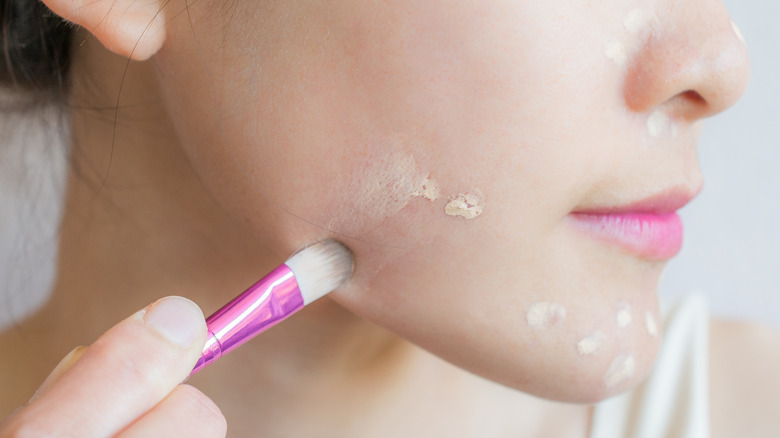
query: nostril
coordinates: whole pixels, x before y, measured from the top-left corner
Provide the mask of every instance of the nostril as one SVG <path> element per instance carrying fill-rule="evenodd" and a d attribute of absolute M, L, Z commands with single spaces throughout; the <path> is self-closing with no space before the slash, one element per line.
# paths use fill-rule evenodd
<path fill-rule="evenodd" d="M 698 91 L 689 89 L 674 96 L 666 102 L 663 103 L 666 112 L 673 118 L 679 120 L 694 120 L 705 116 L 709 110 L 710 104 Z"/>
<path fill-rule="evenodd" d="M 702 95 L 698 92 L 694 90 L 688 90 L 681 93 L 681 97 L 690 102 L 697 105 L 706 106 L 707 102 Z"/>

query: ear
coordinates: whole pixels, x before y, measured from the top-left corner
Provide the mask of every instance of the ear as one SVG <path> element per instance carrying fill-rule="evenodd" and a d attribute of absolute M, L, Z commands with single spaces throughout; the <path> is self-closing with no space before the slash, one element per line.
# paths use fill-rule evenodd
<path fill-rule="evenodd" d="M 50 9 L 61 17 L 78 25 L 91 32 L 108 49 L 120 55 L 136 60 L 146 60 L 158 51 L 165 40 L 165 21 L 163 12 L 164 0 L 139 1 L 135 0 L 42 0 Z"/>

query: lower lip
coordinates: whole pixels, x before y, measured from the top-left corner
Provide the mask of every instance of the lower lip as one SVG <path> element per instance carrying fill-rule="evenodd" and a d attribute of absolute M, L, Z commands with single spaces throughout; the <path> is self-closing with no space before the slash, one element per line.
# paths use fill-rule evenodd
<path fill-rule="evenodd" d="M 652 214 L 614 214 L 572 213 L 573 222 L 576 226 L 590 235 L 623 248 L 643 258 L 655 260 L 662 260 L 669 259 L 678 254 L 681 249 L 683 240 L 683 227 L 681 219 L 677 213 Z"/>

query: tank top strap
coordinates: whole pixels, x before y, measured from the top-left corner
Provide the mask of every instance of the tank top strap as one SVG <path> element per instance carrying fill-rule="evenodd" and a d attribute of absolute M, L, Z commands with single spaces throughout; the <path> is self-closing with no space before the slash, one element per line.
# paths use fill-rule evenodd
<path fill-rule="evenodd" d="M 709 437 L 709 314 L 705 299 L 700 295 L 690 295 L 683 299 L 667 313 L 664 324 L 664 338 L 652 373 L 644 383 L 633 390 L 597 404 L 594 410 L 590 438 L 696 438 Z"/>

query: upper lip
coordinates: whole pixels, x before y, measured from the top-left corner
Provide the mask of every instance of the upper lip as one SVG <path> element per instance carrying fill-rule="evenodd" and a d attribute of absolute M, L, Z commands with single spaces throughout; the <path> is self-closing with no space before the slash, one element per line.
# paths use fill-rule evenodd
<path fill-rule="evenodd" d="M 687 187 L 683 186 L 671 187 L 641 199 L 620 205 L 598 207 L 578 210 L 574 213 L 593 214 L 626 214 L 630 213 L 641 214 L 660 214 L 671 213 L 683 207 L 696 197 L 703 187 L 700 185 L 695 187 Z"/>

